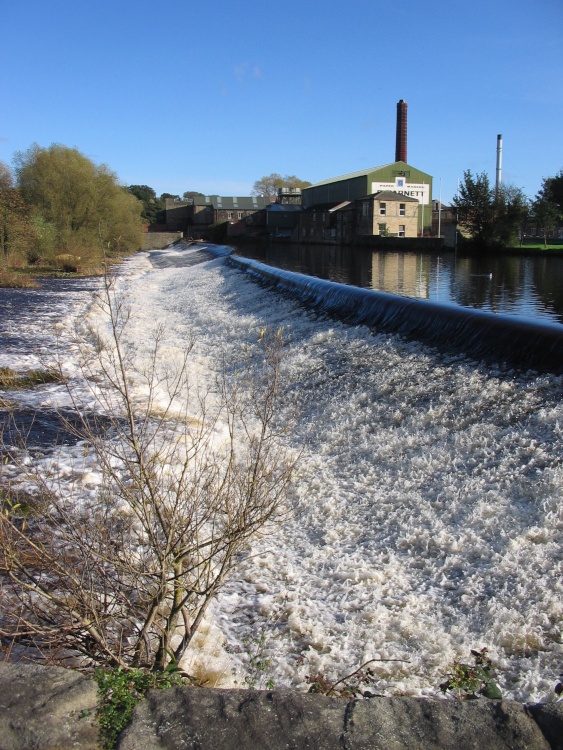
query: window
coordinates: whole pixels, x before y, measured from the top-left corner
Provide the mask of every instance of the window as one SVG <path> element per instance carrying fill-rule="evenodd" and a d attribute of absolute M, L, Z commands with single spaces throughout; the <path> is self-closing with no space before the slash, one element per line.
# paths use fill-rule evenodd
<path fill-rule="evenodd" d="M 231 220 L 232 218 L 232 212 L 230 211 L 228 212 L 227 213 L 227 220 Z"/>
<path fill-rule="evenodd" d="M 369 205 L 367 201 L 364 201 L 362 204 L 362 216 L 365 217 L 369 216 Z"/>
<path fill-rule="evenodd" d="M 238 218 L 240 221 L 243 217 L 243 213 L 244 212 L 240 211 L 238 213 Z"/>
<path fill-rule="evenodd" d="M 398 234 L 399 237 L 405 237 L 406 233 L 406 225 L 399 225 L 399 229 Z"/>
<path fill-rule="evenodd" d="M 381 236 L 387 236 L 387 227 L 386 223 L 380 223 L 378 224 L 379 234 Z"/>
<path fill-rule="evenodd" d="M 399 206 L 399 215 L 402 216 L 406 216 L 406 204 L 402 203 L 400 203 Z"/>
<path fill-rule="evenodd" d="M 380 204 L 380 208 L 379 212 L 380 216 L 385 216 L 386 214 L 386 204 L 385 202 L 381 202 Z"/>

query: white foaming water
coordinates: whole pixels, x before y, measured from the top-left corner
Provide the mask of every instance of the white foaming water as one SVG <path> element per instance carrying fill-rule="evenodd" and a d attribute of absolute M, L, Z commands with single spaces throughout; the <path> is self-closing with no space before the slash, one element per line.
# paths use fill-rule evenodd
<path fill-rule="evenodd" d="M 375 663 L 381 692 L 434 693 L 454 658 L 469 659 L 470 648 L 489 647 L 505 696 L 520 700 L 548 700 L 563 665 L 561 640 L 563 575 L 563 520 L 561 450 L 563 442 L 562 377 L 508 373 L 457 357 L 442 356 L 416 343 L 323 319 L 257 285 L 218 259 L 186 266 L 192 251 L 171 250 L 153 255 L 163 267 L 155 268 L 148 253 L 128 261 L 117 283 L 132 309 L 126 344 L 142 359 L 157 323 L 165 325 L 165 357 L 175 360 L 192 334 L 197 342 L 190 361 L 201 383 L 218 371 L 224 358 L 235 370 L 263 327 L 283 327 L 288 344 L 283 369 L 287 410 L 297 410 L 291 442 L 302 454 L 290 517 L 268 536 L 258 540 L 217 599 L 208 632 L 214 633 L 214 668 L 242 679 L 252 639 L 264 631 L 271 675 L 277 684 L 305 685 L 305 676 L 320 671 L 335 679 L 370 659 L 401 660 Z M 97 477 L 93 463 L 81 464 L 79 446 L 58 452 L 56 461 L 74 477 L 82 471 L 84 492 L 95 492 Z M 49 385 L 27 400 L 63 403 L 62 389 Z M 87 403 L 78 375 L 76 346 L 69 344 L 66 368 Z M 87 292 L 71 305 L 70 317 L 83 313 Z M 43 332 L 45 349 L 49 348 L 49 331 Z"/>

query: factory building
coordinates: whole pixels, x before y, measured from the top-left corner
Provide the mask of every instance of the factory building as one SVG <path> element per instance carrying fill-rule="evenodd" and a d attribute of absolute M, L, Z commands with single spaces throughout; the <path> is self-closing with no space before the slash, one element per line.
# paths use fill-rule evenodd
<path fill-rule="evenodd" d="M 397 105 L 397 120 L 395 162 L 322 181 L 302 190 L 302 203 L 305 210 L 312 209 L 318 206 L 334 206 L 347 202 L 354 202 L 381 193 L 392 193 L 406 197 L 404 203 L 409 203 L 409 231 L 404 236 L 415 237 L 430 233 L 432 225 L 432 176 L 425 172 L 407 163 L 407 103 L 402 99 Z M 418 224 L 413 232 L 411 203 L 414 199 L 418 204 Z M 375 222 L 374 227 L 374 234 L 378 234 L 378 225 L 384 222 Z M 385 229 L 391 234 L 399 237 L 399 230 L 392 231 Z M 404 221 L 400 226 L 406 226 Z"/>

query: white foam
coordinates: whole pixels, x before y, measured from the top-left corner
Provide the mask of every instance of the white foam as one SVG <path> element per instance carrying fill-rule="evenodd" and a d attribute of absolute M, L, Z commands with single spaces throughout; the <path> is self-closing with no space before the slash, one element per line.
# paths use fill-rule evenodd
<path fill-rule="evenodd" d="M 275 682 L 305 687 L 305 676 L 319 670 L 338 678 L 371 658 L 405 660 L 378 663 L 379 689 L 417 694 L 436 690 L 453 658 L 469 659 L 469 649 L 487 647 L 501 671 L 500 681 L 506 696 L 523 701 L 550 697 L 562 664 L 563 580 L 562 426 L 561 377 L 501 373 L 455 357 L 439 356 L 419 344 L 322 319 L 264 289 L 219 260 L 188 267 L 151 268 L 149 254 L 139 255 L 127 263 L 117 283 L 132 309 L 126 340 L 132 356 L 141 361 L 150 347 L 151 331 L 163 324 L 166 356 L 173 362 L 192 335 L 196 342 L 190 362 L 199 384 L 210 382 L 225 360 L 233 371 L 242 364 L 263 327 L 283 327 L 288 344 L 283 368 L 286 413 L 296 420 L 291 442 L 302 454 L 291 516 L 272 534 L 257 541 L 219 596 L 212 614 L 226 641 L 225 672 L 235 669 L 241 680 L 248 661 L 248 638 L 265 631 Z M 82 474 L 82 486 L 91 493 L 97 484 L 95 466 L 78 467 L 80 447 L 60 452 L 57 461 L 71 473 Z M 81 386 L 71 345 L 67 364 L 77 392 L 88 402 L 87 389 Z M 40 404 L 64 398 L 52 385 L 35 397 Z M 87 296 L 69 312 L 79 317 Z M 88 314 L 97 325 L 104 325 L 94 309 Z M 144 397 L 139 382 L 132 384 L 137 398 Z M 215 635 L 210 649 L 217 658 L 218 642 Z"/>

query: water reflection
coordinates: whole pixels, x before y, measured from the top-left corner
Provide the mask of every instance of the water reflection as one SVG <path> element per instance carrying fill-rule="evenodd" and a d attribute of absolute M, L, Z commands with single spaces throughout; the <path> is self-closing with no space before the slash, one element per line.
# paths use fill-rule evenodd
<path fill-rule="evenodd" d="M 239 254 L 281 268 L 351 285 L 452 305 L 478 308 L 499 314 L 563 324 L 563 257 L 521 256 L 461 256 L 455 253 L 427 253 L 382 251 L 334 246 L 273 244 L 266 246 L 253 246 L 244 244 L 237 248 Z"/>

